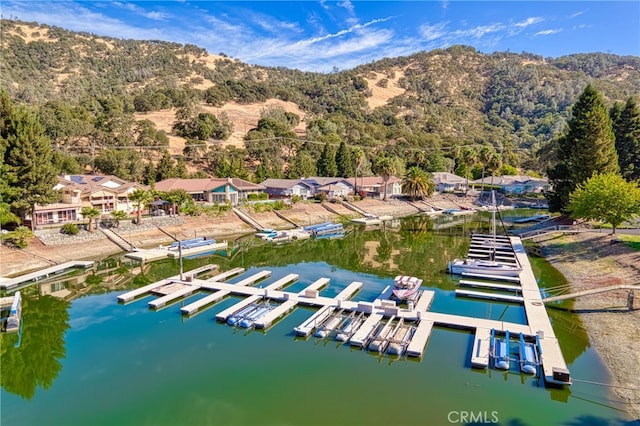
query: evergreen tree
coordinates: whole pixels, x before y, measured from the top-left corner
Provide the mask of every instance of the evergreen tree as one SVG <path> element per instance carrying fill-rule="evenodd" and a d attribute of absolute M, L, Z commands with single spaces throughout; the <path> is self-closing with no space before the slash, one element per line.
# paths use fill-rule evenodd
<path fill-rule="evenodd" d="M 600 94 L 590 83 L 584 91 L 574 106 L 571 117 L 568 123 L 566 132 L 558 141 L 558 156 L 556 165 L 547 171 L 553 191 L 549 196 L 549 206 L 551 211 L 565 211 L 569 201 L 569 194 L 574 191 L 577 186 L 592 176 L 595 172 L 604 173 L 614 173 L 619 170 L 611 119 Z"/>
<path fill-rule="evenodd" d="M 316 163 L 312 157 L 308 152 L 304 151 L 299 151 L 298 153 L 292 160 L 287 171 L 287 178 L 292 179 L 296 179 L 304 177 L 315 176 L 317 172 Z"/>
<path fill-rule="evenodd" d="M 44 205 L 56 201 L 59 197 L 58 193 L 54 190 L 54 186 L 57 182 L 57 171 L 52 163 L 52 151 L 50 141 L 46 135 L 43 127 L 32 112 L 24 108 L 14 108 L 8 96 L 3 91 L 0 95 L 0 143 L 3 151 L 2 170 L 2 202 L 10 203 L 12 208 L 19 216 L 30 215 L 32 219 L 32 228 L 35 224 L 34 209 L 36 204 Z"/>
<path fill-rule="evenodd" d="M 317 163 L 317 169 L 319 176 L 330 177 L 335 177 L 337 174 L 337 169 L 335 152 L 331 145 L 327 142 L 324 146 L 323 150 Z"/>
<path fill-rule="evenodd" d="M 186 179 L 188 175 L 185 161 L 184 156 L 179 156 L 177 160 L 177 162 L 175 172 L 175 177 Z"/>
<path fill-rule="evenodd" d="M 155 178 L 156 182 L 158 182 L 170 178 L 176 177 L 175 168 L 175 163 L 168 150 L 165 150 L 161 158 L 156 166 L 156 171 Z"/>
<path fill-rule="evenodd" d="M 344 141 L 341 141 L 337 151 L 335 159 L 337 168 L 337 176 L 344 177 L 350 177 L 354 175 L 353 164 L 351 152 L 347 147 Z"/>
<path fill-rule="evenodd" d="M 615 145 L 618 156 L 618 163 L 623 176 L 627 181 L 640 180 L 640 110 L 633 98 L 629 98 L 624 107 L 618 103 L 611 109 L 611 115 L 615 137 Z"/>

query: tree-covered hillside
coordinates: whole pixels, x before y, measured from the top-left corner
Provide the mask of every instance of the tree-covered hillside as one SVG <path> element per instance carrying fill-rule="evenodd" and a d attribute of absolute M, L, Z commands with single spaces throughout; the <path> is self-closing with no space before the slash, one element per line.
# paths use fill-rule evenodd
<path fill-rule="evenodd" d="M 463 147 L 472 145 L 498 152 L 501 163 L 544 174 L 548 165 L 548 144 L 564 131 L 572 106 L 590 82 L 602 95 L 607 107 L 640 95 L 640 58 L 599 53 L 571 55 L 555 59 L 524 53 L 481 54 L 472 48 L 459 46 L 377 61 L 350 70 L 327 74 L 246 65 L 223 54 L 213 56 L 197 46 L 155 41 L 123 40 L 67 31 L 60 28 L 2 19 L 1 38 L 0 89 L 6 90 L 14 103 L 34 109 L 53 145 L 83 166 L 91 166 L 104 173 L 115 170 L 116 163 L 132 164 L 124 178 L 151 180 L 151 173 L 143 171 L 144 159 L 155 165 L 172 142 L 180 138 L 185 147 L 181 153 L 192 170 L 212 175 L 235 175 L 253 178 L 288 176 L 312 171 L 325 146 L 362 147 L 366 163 L 382 156 L 396 159 L 396 172 L 415 164 L 431 171 L 474 167 L 474 163 L 461 161 Z M 224 139 L 244 125 L 215 110 L 232 102 L 249 105 L 275 98 L 297 105 L 305 117 L 276 109 L 262 111 L 258 124 L 244 130 L 245 146 L 225 146 Z M 165 110 L 173 116 L 170 130 L 159 130 L 159 123 L 134 115 Z M 371 105 L 377 90 L 392 85 L 397 95 Z M 303 171 L 291 172 L 293 159 L 306 162 Z M 306 134 L 302 138 L 291 129 L 303 122 Z"/>

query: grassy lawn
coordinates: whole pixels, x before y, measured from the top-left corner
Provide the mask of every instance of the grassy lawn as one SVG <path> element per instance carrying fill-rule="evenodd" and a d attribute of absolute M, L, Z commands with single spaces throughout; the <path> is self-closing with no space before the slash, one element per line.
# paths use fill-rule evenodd
<path fill-rule="evenodd" d="M 640 235 L 618 235 L 617 237 L 635 250 L 640 251 Z"/>

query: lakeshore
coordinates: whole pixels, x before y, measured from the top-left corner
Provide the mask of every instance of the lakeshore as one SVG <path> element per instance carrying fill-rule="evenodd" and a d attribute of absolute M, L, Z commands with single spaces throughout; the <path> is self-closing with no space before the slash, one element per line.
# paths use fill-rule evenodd
<path fill-rule="evenodd" d="M 631 418 L 639 418 L 638 402 L 640 398 L 639 388 L 640 364 L 635 348 L 640 346 L 640 312 L 636 301 L 636 310 L 630 313 L 626 308 L 626 293 L 620 292 L 604 294 L 576 300 L 574 307 L 582 318 L 593 345 L 610 369 L 617 394 L 627 401 Z M 639 253 L 620 243 L 612 245 L 610 236 L 603 233 L 585 233 L 572 236 L 551 236 L 539 241 L 543 254 L 567 279 L 574 290 L 585 288 L 585 282 L 595 286 L 621 283 L 636 284 L 638 277 Z M 50 266 L 52 262 L 86 259 L 120 253 L 120 249 L 105 238 L 81 243 L 63 244 L 47 246 L 36 239 L 26 250 L 13 250 L 2 246 L 1 259 L 1 275 L 15 274 L 25 271 Z M 239 219 L 231 211 L 220 217 L 181 217 L 173 224 L 163 225 L 162 229 L 179 239 L 192 237 L 196 234 L 221 239 L 254 232 L 251 228 Z M 336 219 L 341 215 L 349 216 L 355 214 L 343 206 L 330 204 L 331 209 L 341 214 L 332 213 L 320 204 L 297 203 L 293 209 L 282 212 L 286 217 L 302 225 Z M 364 200 L 356 205 L 369 213 L 398 217 L 418 213 L 412 204 L 399 201 Z M 142 231 L 123 234 L 136 246 L 145 247 L 166 243 L 170 238 L 156 227 L 143 227 Z M 252 217 L 266 227 L 280 228 L 290 225 L 273 213 L 251 213 Z"/>

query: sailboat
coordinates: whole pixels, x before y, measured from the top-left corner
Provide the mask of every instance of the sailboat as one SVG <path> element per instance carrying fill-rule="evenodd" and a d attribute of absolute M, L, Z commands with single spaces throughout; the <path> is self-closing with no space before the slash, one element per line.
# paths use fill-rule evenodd
<path fill-rule="evenodd" d="M 448 262 L 448 269 L 451 274 L 460 274 L 467 273 L 506 276 L 512 276 L 517 277 L 523 269 L 517 265 L 512 265 L 495 261 L 495 253 L 497 248 L 503 246 L 505 243 L 498 242 L 496 236 L 496 214 L 497 208 L 494 191 L 492 191 L 492 239 L 485 240 L 484 246 L 490 249 L 489 260 L 472 258 L 458 259 Z"/>

